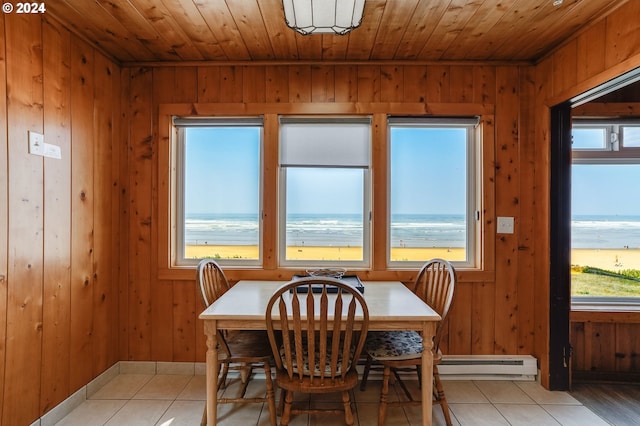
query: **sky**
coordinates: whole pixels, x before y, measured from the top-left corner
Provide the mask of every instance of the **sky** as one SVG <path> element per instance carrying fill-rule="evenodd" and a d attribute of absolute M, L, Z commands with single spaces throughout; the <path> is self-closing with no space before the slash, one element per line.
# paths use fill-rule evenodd
<path fill-rule="evenodd" d="M 409 214 L 464 214 L 466 202 L 465 188 L 466 170 L 466 132 L 459 129 L 422 129 L 407 127 L 396 127 L 392 130 L 391 159 L 391 171 L 392 213 Z M 260 131 L 255 128 L 251 129 L 235 127 L 210 129 L 198 128 L 188 129 L 186 192 L 186 213 L 227 213 L 254 214 L 258 212 L 259 192 Z M 363 169 L 342 169 L 329 172 L 318 168 L 292 169 L 287 170 L 288 180 L 287 213 L 323 213 L 362 214 Z M 266 198 L 276 194 L 265 194 Z"/>
<path fill-rule="evenodd" d="M 572 169 L 572 195 L 571 208 L 573 217 L 587 215 L 607 215 L 640 216 L 640 164 L 573 164 Z M 593 129 L 574 129 L 573 134 L 574 149 L 577 145 L 582 148 L 602 148 L 604 135 Z M 638 141 L 640 133 L 640 129 L 636 128 L 634 138 L 626 139 Z"/>

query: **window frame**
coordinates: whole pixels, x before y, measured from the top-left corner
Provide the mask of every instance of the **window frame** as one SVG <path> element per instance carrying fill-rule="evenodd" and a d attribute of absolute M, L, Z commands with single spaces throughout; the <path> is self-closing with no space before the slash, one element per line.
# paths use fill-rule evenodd
<path fill-rule="evenodd" d="M 387 188 L 388 193 L 386 214 L 387 218 L 387 233 L 386 256 L 387 267 L 391 269 L 412 269 L 419 268 L 427 259 L 419 261 L 391 261 L 391 226 L 392 222 L 391 201 L 391 182 L 392 138 L 391 133 L 393 127 L 455 128 L 467 128 L 466 147 L 466 169 L 467 173 L 466 180 L 466 224 L 465 247 L 466 259 L 462 261 L 450 261 L 456 268 L 479 268 L 481 263 L 480 255 L 481 251 L 479 245 L 482 240 L 481 236 L 483 232 L 481 218 L 481 201 L 484 196 L 482 192 L 482 170 L 480 162 L 482 155 L 482 145 L 479 129 L 481 121 L 480 117 L 398 117 L 388 116 L 387 136 L 388 140 L 387 161 L 388 177 Z"/>
<path fill-rule="evenodd" d="M 171 229 L 172 252 L 173 266 L 180 267 L 197 265 L 201 259 L 197 258 L 185 258 L 185 249 L 186 219 L 185 206 L 186 136 L 186 128 L 206 128 L 259 127 L 258 149 L 259 153 L 258 168 L 258 255 L 257 259 L 216 258 L 216 262 L 225 267 L 263 267 L 263 200 L 264 184 L 263 180 L 264 170 L 264 119 L 260 116 L 220 117 L 188 117 L 172 116 L 172 122 L 175 132 L 175 151 L 173 164 L 175 184 L 175 197 L 172 203 L 175 210 L 175 222 Z"/>
<path fill-rule="evenodd" d="M 622 128 L 630 126 L 636 127 L 640 126 L 640 119 L 606 119 L 572 118 L 572 128 L 591 128 L 595 127 L 607 129 L 608 145 L 605 149 L 571 149 L 571 168 L 575 165 L 614 165 L 635 164 L 640 165 L 640 147 L 624 147 L 624 139 L 620 137 Z M 579 296 L 571 294 L 571 310 L 614 310 L 635 308 L 640 311 L 640 297 L 606 296 Z M 610 134 L 619 135 L 612 138 Z"/>
<path fill-rule="evenodd" d="M 293 124 L 355 124 L 366 123 L 368 127 L 368 140 L 367 165 L 312 165 L 282 164 L 282 156 L 278 158 L 279 181 L 278 188 L 278 219 L 277 242 L 278 266 L 286 268 L 291 267 L 342 267 L 352 269 L 366 269 L 371 267 L 372 228 L 371 223 L 372 209 L 372 181 L 371 177 L 372 159 L 372 125 L 370 116 L 324 116 L 320 117 L 312 116 L 293 116 L 281 115 L 279 119 L 278 137 L 279 153 L 282 148 L 282 124 Z M 287 171 L 291 168 L 346 169 L 355 168 L 363 170 L 363 212 L 363 257 L 362 261 L 314 260 L 288 260 L 286 256 L 287 246 L 286 232 L 287 234 L 287 213 Z"/>

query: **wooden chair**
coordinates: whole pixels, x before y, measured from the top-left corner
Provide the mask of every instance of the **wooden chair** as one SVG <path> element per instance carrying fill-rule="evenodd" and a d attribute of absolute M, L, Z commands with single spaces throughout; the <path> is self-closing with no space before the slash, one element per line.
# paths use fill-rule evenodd
<path fill-rule="evenodd" d="M 228 370 L 239 370 L 241 374 L 242 384 L 238 397 L 228 397 L 225 393 L 224 398 L 218 398 L 217 403 L 255 402 L 260 403 L 267 402 L 270 414 L 270 422 L 271 426 L 276 426 L 276 410 L 273 383 L 271 373 L 271 366 L 272 354 L 266 331 L 237 331 L 229 332 L 222 330 L 217 331 L 218 360 L 219 364 L 216 368 L 222 367 L 222 373 L 218 381 L 218 390 L 226 386 Z M 230 288 L 229 282 L 219 265 L 212 259 L 204 259 L 198 264 L 196 277 L 201 293 L 203 304 L 207 307 L 214 302 Z M 251 378 L 252 368 L 260 365 L 264 370 L 266 381 L 266 397 L 245 398 L 247 387 Z M 205 425 L 207 420 L 206 406 L 202 418 L 201 425 Z"/>
<path fill-rule="evenodd" d="M 309 277 L 289 282 L 275 291 L 267 306 L 266 313 L 267 330 L 276 366 L 276 383 L 282 389 L 281 404 L 282 410 L 281 425 L 288 425 L 292 414 L 329 412 L 338 414 L 344 412 L 345 423 L 351 426 L 354 422 L 349 391 L 356 387 L 358 379 L 356 364 L 363 349 L 367 334 L 369 317 L 367 305 L 359 291 L 337 279 L 326 277 L 321 278 Z M 344 410 L 292 409 L 293 392 L 319 394 L 341 392 Z M 337 293 L 329 294 L 327 289 L 337 289 Z M 313 294 L 312 285 L 321 292 Z"/>
<path fill-rule="evenodd" d="M 420 405 L 421 401 L 414 399 L 407 387 L 402 381 L 398 372 L 414 366 L 421 386 L 421 375 L 422 337 L 415 331 L 370 332 L 365 347 L 367 358 L 360 390 L 365 390 L 368 375 L 374 363 L 381 364 L 383 368 L 383 383 L 379 406 L 378 425 L 383 426 L 385 418 L 387 406 Z M 441 259 L 432 259 L 423 266 L 418 275 L 412 290 L 416 294 L 438 313 L 442 319 L 438 324 L 433 342 L 433 371 L 434 385 L 433 390 L 434 398 L 433 403 L 441 405 L 447 426 L 452 424 L 447 402 L 437 367 L 443 357 L 439 347 L 444 321 L 448 313 L 453 300 L 456 277 L 454 268 L 448 261 Z M 390 403 L 387 399 L 391 372 L 407 397 L 407 401 L 396 401 Z"/>

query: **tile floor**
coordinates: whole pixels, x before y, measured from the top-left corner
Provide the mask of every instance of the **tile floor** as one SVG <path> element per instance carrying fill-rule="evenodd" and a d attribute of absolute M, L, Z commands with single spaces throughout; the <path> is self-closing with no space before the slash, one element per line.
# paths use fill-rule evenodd
<path fill-rule="evenodd" d="M 199 425 L 205 401 L 205 379 L 203 375 L 165 374 L 119 374 L 93 393 L 89 398 L 55 425 L 62 426 L 125 425 L 129 426 L 148 425 L 172 426 L 185 425 Z M 445 381 L 444 385 L 455 425 L 486 425 L 566 425 L 594 426 L 609 425 L 566 392 L 549 392 L 534 382 L 492 381 Z M 228 426 L 269 425 L 268 408 L 262 404 L 248 404 L 222 404 L 219 409 L 219 424 Z M 354 390 L 356 425 L 376 425 L 380 381 L 370 381 L 366 391 Z M 420 425 L 420 407 L 388 409 L 386 425 Z M 299 415 L 292 418 L 291 425 L 344 425 L 341 416 L 329 415 Z M 316 395 L 311 399 L 307 396 L 300 395 L 294 404 L 326 407 L 339 402 L 338 396 L 326 395 Z M 264 380 L 253 380 L 247 393 L 257 394 L 264 390 Z M 434 407 L 434 425 L 444 425 L 440 407 Z M 234 380 L 224 392 L 236 392 L 238 380 Z M 394 399 L 399 396 L 394 388 Z"/>

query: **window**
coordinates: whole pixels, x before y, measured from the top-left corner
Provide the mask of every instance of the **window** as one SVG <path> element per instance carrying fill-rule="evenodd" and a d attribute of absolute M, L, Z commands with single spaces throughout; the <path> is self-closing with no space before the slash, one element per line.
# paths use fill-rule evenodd
<path fill-rule="evenodd" d="M 389 158 L 390 180 L 389 235 L 388 260 L 390 265 L 414 267 L 431 258 L 438 257 L 466 266 L 476 266 L 475 257 L 476 225 L 479 215 L 476 203 L 476 155 L 475 128 L 478 122 L 477 118 L 463 119 L 437 119 L 389 118 L 390 153 Z"/>
<path fill-rule="evenodd" d="M 279 257 L 281 265 L 365 267 L 369 265 L 370 217 L 370 179 L 369 175 L 371 134 L 369 118 L 306 118 L 280 117 L 280 202 Z"/>
<path fill-rule="evenodd" d="M 614 302 L 640 296 L 640 201 L 640 190 L 637 183 L 640 179 L 639 127 L 635 122 L 617 121 L 574 120 L 572 131 L 573 142 L 572 165 L 571 265 L 571 284 L 574 301 Z"/>
<path fill-rule="evenodd" d="M 195 264 L 200 259 L 208 257 L 214 258 L 224 265 L 242 264 L 247 265 L 259 265 L 261 257 L 261 177 L 262 119 L 235 119 L 179 118 L 175 117 L 174 122 L 178 137 L 176 173 L 177 179 L 175 242 L 176 250 L 175 256 L 177 264 Z"/>

